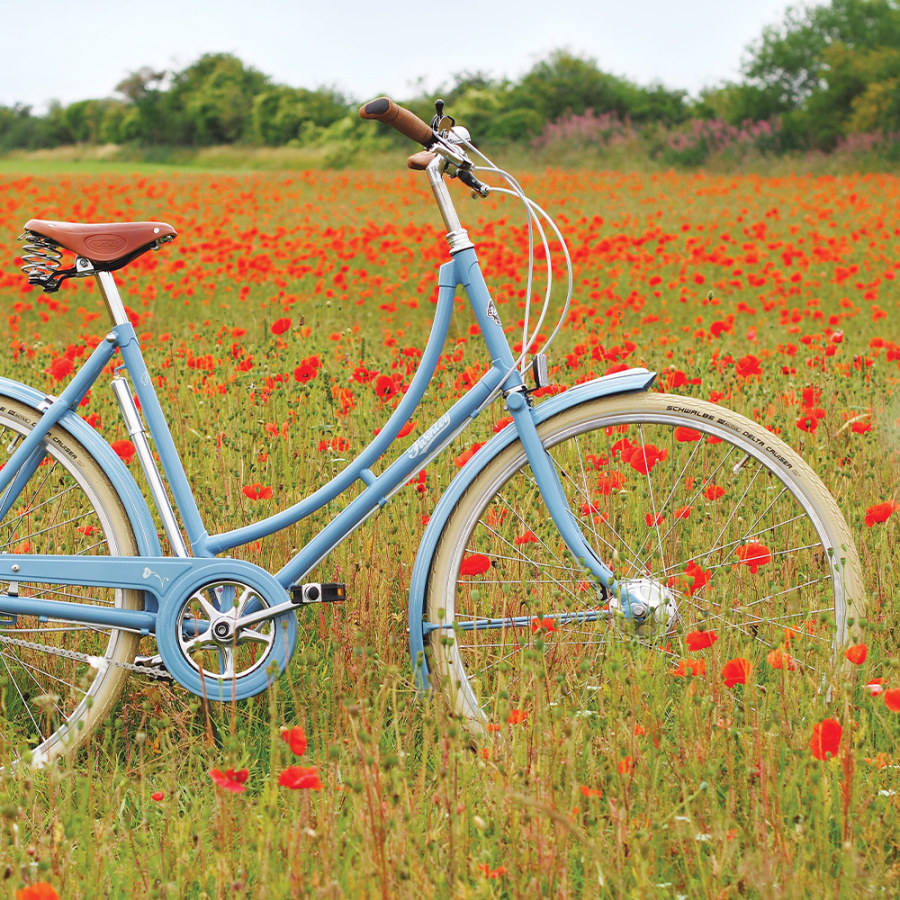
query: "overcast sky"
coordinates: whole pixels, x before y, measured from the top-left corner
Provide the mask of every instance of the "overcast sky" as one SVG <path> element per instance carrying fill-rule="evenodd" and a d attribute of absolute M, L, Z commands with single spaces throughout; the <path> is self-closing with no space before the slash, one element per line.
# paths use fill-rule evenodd
<path fill-rule="evenodd" d="M 430 91 L 449 83 L 454 73 L 473 70 L 516 79 L 553 49 L 564 48 L 594 58 L 602 70 L 645 85 L 655 81 L 696 94 L 701 88 L 737 78 L 743 53 L 767 25 L 780 23 L 789 3 L 781 0 L 484 0 L 478 3 L 416 0 L 153 0 L 147 3 L 124 0 L 43 0 L 33 10 L 26 4 L 6 13 L 0 37 L 0 105 L 28 104 L 41 113 L 52 98 L 63 102 L 111 96 L 123 76 L 143 66 L 181 70 L 206 52 L 231 52 L 280 83 L 310 88 L 333 85 L 359 101 L 384 93 L 400 97 L 415 94 L 419 78 Z"/>

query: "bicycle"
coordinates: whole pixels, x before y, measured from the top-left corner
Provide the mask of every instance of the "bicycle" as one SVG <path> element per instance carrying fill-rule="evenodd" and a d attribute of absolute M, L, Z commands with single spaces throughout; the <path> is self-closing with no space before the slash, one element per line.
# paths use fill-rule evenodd
<path fill-rule="evenodd" d="M 792 661 L 822 667 L 846 641 L 865 604 L 861 568 L 848 525 L 817 475 L 782 440 L 749 419 L 703 400 L 651 392 L 656 373 L 640 367 L 609 374 L 535 402 L 534 391 L 547 384 L 546 356 L 530 352 L 551 304 L 552 268 L 544 221 L 552 228 L 568 261 L 564 242 L 549 217 L 526 196 L 513 178 L 492 164 L 439 104 L 431 125 L 384 97 L 363 105 L 360 116 L 386 123 L 424 147 L 409 159 L 409 167 L 425 172 L 444 223 L 450 258 L 440 269 L 433 327 L 411 385 L 379 434 L 336 477 L 287 509 L 226 533 L 208 534 L 112 273 L 175 238 L 175 229 L 163 222 L 95 224 L 30 220 L 25 226 L 24 270 L 32 283 L 51 293 L 69 278 L 94 277 L 111 320 L 110 331 L 56 398 L 10 379 L 0 379 L 0 421 L 8 454 L 0 473 L 0 584 L 0 674 L 7 758 L 41 766 L 76 748 L 108 714 L 130 672 L 171 680 L 209 701 L 236 701 L 259 694 L 287 668 L 298 639 L 297 612 L 310 604 L 344 600 L 345 585 L 302 581 L 323 558 L 441 452 L 477 416 L 501 397 L 512 421 L 476 452 L 448 485 L 423 533 L 410 581 L 409 650 L 417 687 L 442 686 L 457 714 L 477 733 L 510 711 L 542 703 L 568 703 L 579 715 L 597 711 L 604 660 L 625 640 L 675 655 L 681 640 L 758 655 L 803 633 L 807 659 L 791 644 Z M 530 228 L 529 288 L 521 353 L 514 354 L 447 186 L 455 178 L 477 195 L 503 190 L 524 202 Z M 376 476 L 371 468 L 395 441 L 422 400 L 440 358 L 459 285 L 467 295 L 492 363 L 486 374 Z M 103 438 L 77 414 L 79 404 L 114 359 L 121 362 L 110 381 L 171 552 L 164 555 L 151 506 L 125 465 Z M 222 554 L 292 525 L 341 495 L 359 480 L 365 488 L 275 573 Z M 547 289 L 534 325 L 530 309 L 536 233 L 547 262 Z M 564 322 L 573 282 L 569 264 L 568 294 L 548 347 Z M 475 173 L 485 170 L 509 185 L 488 187 Z M 144 639 L 156 642 L 156 653 L 137 655 Z M 74 254 L 74 264 L 62 269 L 63 251 Z"/>

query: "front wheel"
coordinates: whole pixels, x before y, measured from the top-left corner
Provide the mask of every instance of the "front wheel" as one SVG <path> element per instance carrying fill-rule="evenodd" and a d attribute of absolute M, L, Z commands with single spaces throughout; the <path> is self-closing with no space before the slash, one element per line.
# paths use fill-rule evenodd
<path fill-rule="evenodd" d="M 604 593 L 568 552 L 544 505 L 520 441 L 510 444 L 478 475 L 452 511 L 434 555 L 426 589 L 423 628 L 430 673 L 448 691 L 455 709 L 478 731 L 487 722 L 527 713 L 536 702 L 570 705 L 575 713 L 595 711 L 605 658 L 623 639 L 657 647 L 677 660 L 717 641 L 716 658 L 744 660 L 757 673 L 772 665 L 825 667 L 848 637 L 848 624 L 863 614 L 864 596 L 860 564 L 851 533 L 831 495 L 808 465 L 780 439 L 748 419 L 707 402 L 662 394 L 630 394 L 588 401 L 547 419 L 538 430 L 554 463 L 572 512 L 596 553 L 611 566 L 631 600 Z"/>

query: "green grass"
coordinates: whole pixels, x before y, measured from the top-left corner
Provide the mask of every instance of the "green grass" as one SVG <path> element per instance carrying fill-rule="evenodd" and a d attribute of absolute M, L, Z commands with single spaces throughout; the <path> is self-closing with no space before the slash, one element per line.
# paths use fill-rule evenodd
<path fill-rule="evenodd" d="M 241 704 L 210 707 L 178 688 L 133 678 L 115 714 L 76 758 L 50 771 L 17 770 L 0 783 L 0 864 L 9 897 L 24 884 L 47 880 L 63 897 L 744 898 L 891 896 L 900 870 L 897 773 L 900 717 L 863 687 L 876 676 L 897 687 L 897 515 L 868 529 L 865 510 L 898 495 L 897 294 L 896 178 L 852 175 L 798 178 L 548 171 L 523 179 L 537 202 L 559 215 L 577 263 L 576 305 L 568 328 L 550 353 L 554 381 L 566 384 L 606 371 L 612 358 L 593 360 L 589 350 L 637 344 L 625 361 L 649 366 L 677 385 L 679 372 L 702 380 L 677 389 L 721 402 L 774 427 L 810 461 L 837 498 L 858 541 L 870 591 L 865 664 L 841 671 L 830 694 L 815 673 L 770 672 L 762 682 L 727 689 L 718 674 L 726 660 L 710 647 L 706 677 L 673 678 L 668 657 L 627 643 L 602 673 L 599 715 L 569 718 L 539 704 L 528 720 L 473 742 L 440 697 L 415 692 L 407 651 L 406 594 L 423 521 L 456 469 L 452 457 L 490 434 L 501 409 L 481 417 L 445 462 L 430 464 L 424 498 L 408 487 L 315 571 L 351 586 L 347 604 L 302 611 L 297 657 L 273 691 Z M 409 377 L 429 326 L 434 269 L 444 253 L 427 189 L 412 177 L 370 173 L 188 173 L 152 168 L 63 168 L 68 163 L 1 162 L 4 231 L 12 237 L 30 215 L 101 221 L 140 217 L 171 219 L 179 240 L 129 267 L 121 282 L 142 336 L 210 531 L 237 526 L 318 486 L 369 440 L 391 410 L 366 386 L 348 380 L 356 366 Z M 26 291 L 10 265 L 0 278 L 7 363 L 1 374 L 57 391 L 49 363 L 104 333 L 95 291 L 79 281 L 46 298 Z M 491 201 L 460 204 L 496 291 L 504 322 L 519 316 L 524 234 L 517 209 Z M 418 434 L 454 397 L 467 368 L 482 358 L 462 309 L 439 378 L 418 417 Z M 325 521 L 320 516 L 241 552 L 252 561 L 277 566 Z M 845 736 L 839 758 L 819 762 L 809 751 L 812 727 L 827 717 L 841 721 Z M 96 413 L 109 440 L 124 437 L 110 393 L 98 384 L 82 414 Z M 290 763 L 317 768 L 322 791 L 279 788 L 279 773 Z M 798 430 L 803 388 L 816 387 L 823 415 L 814 433 Z M 245 793 L 231 794 L 214 785 L 208 772 L 248 768 Z M 310 738 L 305 755 L 294 760 L 278 732 L 300 723 Z M 304 386 L 292 371 L 312 355 L 321 358 L 320 374 Z M 250 502 L 240 488 L 257 482 L 274 487 L 273 501 Z M 734 363 L 749 354 L 759 357 L 763 376 L 740 378 Z M 319 451 L 320 441 L 345 437 L 348 452 Z M 357 405 L 345 416 L 338 391 L 350 385 Z M 874 425 L 862 435 L 846 426 L 855 416 Z M 276 337 L 271 324 L 290 317 L 291 329 Z"/>

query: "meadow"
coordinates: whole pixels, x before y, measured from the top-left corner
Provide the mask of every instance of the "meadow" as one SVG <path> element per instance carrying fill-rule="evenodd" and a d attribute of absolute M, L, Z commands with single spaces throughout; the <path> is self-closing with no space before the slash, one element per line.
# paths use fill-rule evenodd
<path fill-rule="evenodd" d="M 781 176 L 595 172 L 550 169 L 522 176 L 524 189 L 561 225 L 575 265 L 575 297 L 563 332 L 550 349 L 551 392 L 635 364 L 656 370 L 658 388 L 717 401 L 769 426 L 803 454 L 833 492 L 858 541 L 869 595 L 856 649 L 833 691 L 785 665 L 776 689 L 727 682 L 716 646 L 697 651 L 705 666 L 672 667 L 671 658 L 629 644 L 602 674 L 603 715 L 591 718 L 511 717 L 474 746 L 440 698 L 416 693 L 407 651 L 406 594 L 419 536 L 442 488 L 506 412 L 493 406 L 436 462 L 317 568 L 320 579 L 347 582 L 348 602 L 301 612 L 298 656 L 273 691 L 235 706 L 212 707 L 168 684 L 132 679 L 116 714 L 76 758 L 50 771 L 19 770 L 0 781 L 0 868 L 6 896 L 39 897 L 42 882 L 63 897 L 683 898 L 891 896 L 900 873 L 900 793 L 897 551 L 900 493 L 900 178 L 890 175 Z M 385 421 L 413 374 L 430 325 L 445 240 L 424 177 L 408 172 L 188 172 L 162 168 L 129 173 L 25 172 L 0 173 L 0 228 L 7 259 L 0 272 L 0 343 L 7 353 L 0 374 L 55 392 L 106 330 L 98 293 L 90 280 L 70 281 L 55 295 L 30 289 L 18 268 L 16 236 L 30 217 L 79 221 L 164 219 L 180 232 L 175 242 L 132 263 L 118 278 L 210 530 L 234 527 L 291 503 L 337 472 Z M 528 232 L 515 202 L 496 196 L 459 202 L 512 341 L 521 328 Z M 461 296 L 448 345 L 415 427 L 425 428 L 487 365 Z M 242 550 L 247 559 L 276 567 L 328 518 L 326 513 Z M 80 413 L 112 442 L 126 440 L 111 393 L 95 389 Z"/>

